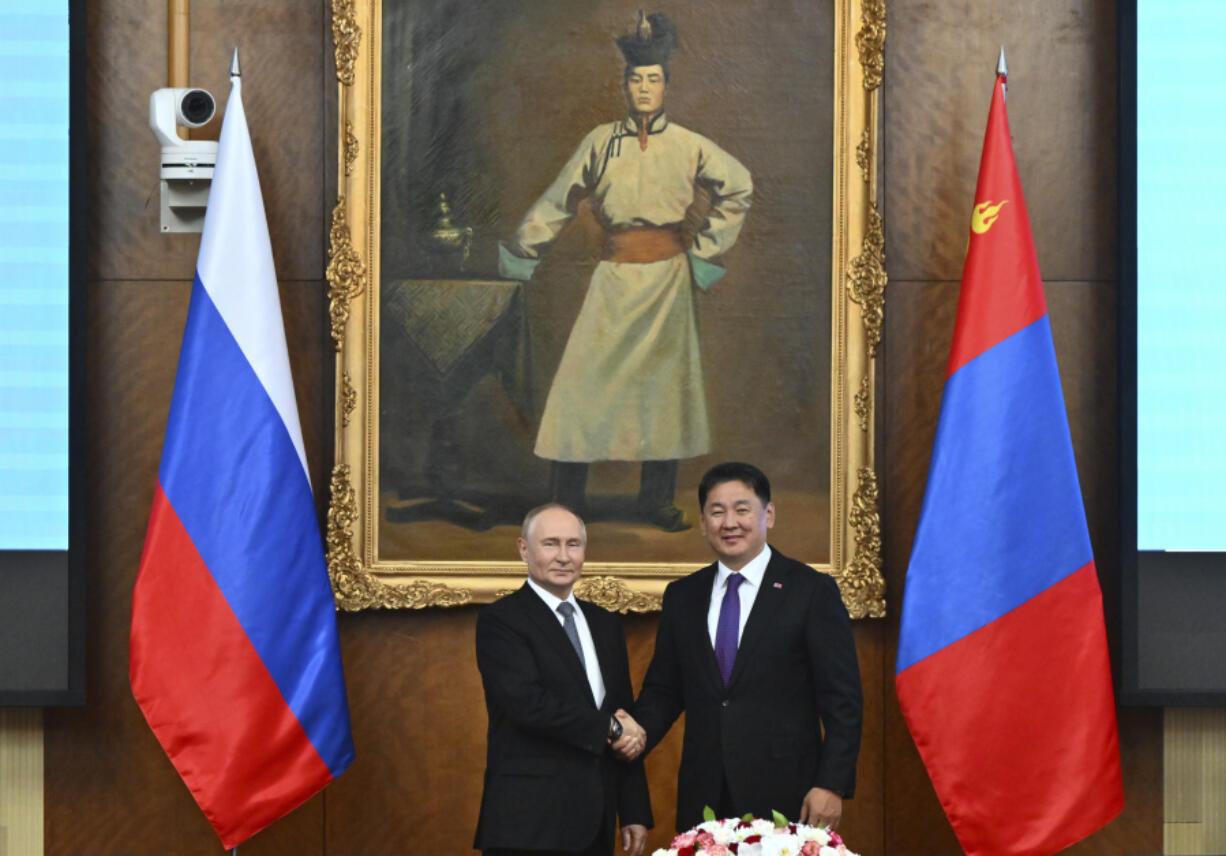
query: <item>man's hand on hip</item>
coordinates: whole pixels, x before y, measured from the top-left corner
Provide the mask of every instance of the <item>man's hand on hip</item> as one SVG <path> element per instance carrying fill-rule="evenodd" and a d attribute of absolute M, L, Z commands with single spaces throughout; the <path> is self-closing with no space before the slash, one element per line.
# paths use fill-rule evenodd
<path fill-rule="evenodd" d="M 809 790 L 804 799 L 801 809 L 799 819 L 801 823 L 813 825 L 826 825 L 832 829 L 836 828 L 841 819 L 842 809 L 842 798 L 832 791 L 817 786 Z"/>

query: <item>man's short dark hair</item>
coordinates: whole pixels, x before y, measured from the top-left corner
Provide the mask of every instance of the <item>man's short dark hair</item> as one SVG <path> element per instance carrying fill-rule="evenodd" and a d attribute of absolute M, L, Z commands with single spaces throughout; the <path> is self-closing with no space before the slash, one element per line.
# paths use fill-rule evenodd
<path fill-rule="evenodd" d="M 740 481 L 749 486 L 762 502 L 764 506 L 771 501 L 771 490 L 768 478 L 761 470 L 751 464 L 740 462 L 724 462 L 709 469 L 701 479 L 698 489 L 698 495 L 700 512 L 704 507 L 706 499 L 710 491 L 720 484 L 732 481 Z"/>

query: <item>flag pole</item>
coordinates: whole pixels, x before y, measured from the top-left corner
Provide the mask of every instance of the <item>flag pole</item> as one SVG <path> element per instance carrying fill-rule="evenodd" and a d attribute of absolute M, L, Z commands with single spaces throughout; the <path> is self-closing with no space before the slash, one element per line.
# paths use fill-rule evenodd
<path fill-rule="evenodd" d="M 999 77 L 1004 77 L 1006 81 L 1004 88 L 1007 96 L 1007 81 L 1008 73 L 1004 47 L 1001 45 L 996 70 L 996 75 Z"/>
<path fill-rule="evenodd" d="M 235 46 L 233 52 L 231 65 L 229 75 L 232 82 L 241 80 L 241 74 L 239 60 L 239 52 L 237 46 Z M 235 845 L 229 852 L 230 856 L 239 856 L 239 846 Z"/>

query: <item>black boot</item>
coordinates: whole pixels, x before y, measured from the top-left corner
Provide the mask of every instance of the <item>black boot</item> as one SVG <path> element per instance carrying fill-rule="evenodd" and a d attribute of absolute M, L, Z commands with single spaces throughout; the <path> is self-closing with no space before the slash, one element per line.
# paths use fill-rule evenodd
<path fill-rule="evenodd" d="M 584 462 L 570 462 L 552 461 L 550 473 L 550 500 L 565 506 L 581 517 L 586 513 L 585 495 L 588 472 L 588 464 Z"/>
<path fill-rule="evenodd" d="M 675 491 L 678 468 L 678 460 L 645 461 L 642 466 L 641 485 L 637 501 L 638 512 L 641 519 L 665 531 L 674 532 L 681 531 L 691 528 L 691 524 L 682 510 L 675 505 Z"/>

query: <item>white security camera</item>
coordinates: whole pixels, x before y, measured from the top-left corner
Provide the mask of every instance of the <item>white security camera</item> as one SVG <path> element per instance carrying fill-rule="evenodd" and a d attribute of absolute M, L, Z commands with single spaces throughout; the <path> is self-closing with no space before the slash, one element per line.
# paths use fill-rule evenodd
<path fill-rule="evenodd" d="M 150 127 L 161 146 L 160 172 L 161 184 L 161 227 L 163 232 L 199 232 L 202 224 L 219 143 L 211 140 L 187 140 L 179 137 L 175 126 L 200 127 L 208 123 L 216 113 L 216 101 L 210 93 L 200 88 L 161 88 L 150 95 L 149 110 Z"/>
<path fill-rule="evenodd" d="M 182 140 L 178 137 L 175 126 L 200 127 L 208 123 L 216 113 L 216 102 L 212 95 L 205 90 L 197 88 L 163 88 L 152 92 L 150 99 L 150 126 L 162 146 L 178 145 Z"/>

